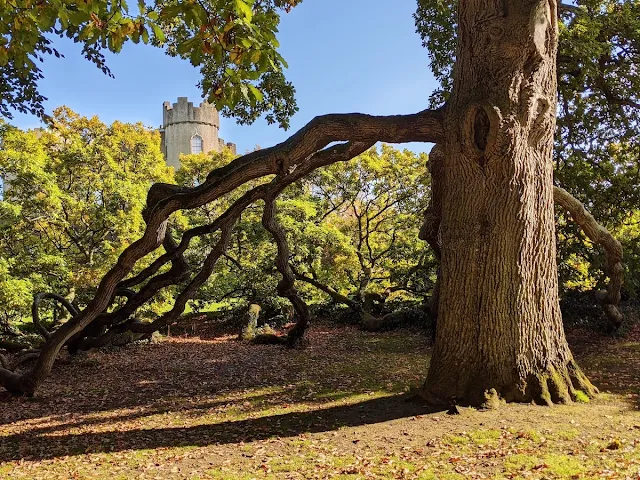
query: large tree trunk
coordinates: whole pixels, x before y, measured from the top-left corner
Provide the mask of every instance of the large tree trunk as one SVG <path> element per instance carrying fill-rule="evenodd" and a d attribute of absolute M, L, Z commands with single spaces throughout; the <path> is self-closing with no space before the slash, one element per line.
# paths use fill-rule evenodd
<path fill-rule="evenodd" d="M 436 344 L 427 380 L 422 391 L 424 397 L 436 403 L 445 404 L 454 401 L 462 404 L 479 405 L 498 395 L 508 401 L 566 402 L 579 395 L 578 389 L 590 395 L 596 391 L 575 364 L 564 335 L 559 307 L 555 245 L 552 173 L 552 151 L 555 122 L 556 82 L 555 62 L 557 43 L 556 4 L 551 0 L 462 0 L 459 5 L 459 33 L 453 92 L 445 113 L 444 176 L 441 231 L 441 282 Z"/>

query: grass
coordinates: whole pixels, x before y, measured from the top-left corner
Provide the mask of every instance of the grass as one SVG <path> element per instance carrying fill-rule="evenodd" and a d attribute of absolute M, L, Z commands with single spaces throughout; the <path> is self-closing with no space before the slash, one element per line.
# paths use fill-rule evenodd
<path fill-rule="evenodd" d="M 426 414 L 418 404 L 406 401 L 404 391 L 422 380 L 428 367 L 430 348 L 425 337 L 406 331 L 372 334 L 349 328 L 318 326 L 311 331 L 307 349 L 289 351 L 278 347 L 245 345 L 227 337 L 173 337 L 154 344 L 60 359 L 43 390 L 33 399 L 6 399 L 0 412 L 0 478 L 15 479 L 239 479 L 339 478 L 348 479 L 391 478 L 422 479 L 564 479 L 637 478 L 640 472 L 640 413 L 637 406 L 640 380 L 639 341 L 606 339 L 595 349 L 592 342 L 577 359 L 604 392 L 591 402 L 545 408 L 528 405 L 511 405 L 485 412 L 462 408 L 460 415 Z"/>

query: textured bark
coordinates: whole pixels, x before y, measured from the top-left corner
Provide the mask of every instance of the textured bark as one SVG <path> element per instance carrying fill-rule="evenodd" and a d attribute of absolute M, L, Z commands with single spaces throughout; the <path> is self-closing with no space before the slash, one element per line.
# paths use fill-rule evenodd
<path fill-rule="evenodd" d="M 561 206 L 569 212 L 574 220 L 581 228 L 590 240 L 601 246 L 605 252 L 605 273 L 609 278 L 609 283 L 606 291 L 598 293 L 598 298 L 602 305 L 603 309 L 613 328 L 619 328 L 625 318 L 618 308 L 621 297 L 621 289 L 624 278 L 624 269 L 622 265 L 623 255 L 622 245 L 609 233 L 607 229 L 597 223 L 595 219 L 576 198 L 563 189 L 556 186 L 554 190 L 554 199 L 556 204 Z"/>
<path fill-rule="evenodd" d="M 442 203 L 444 192 L 444 151 L 441 145 L 435 145 L 432 149 L 429 155 L 428 167 L 431 177 L 431 195 L 430 202 L 425 212 L 423 224 L 419 233 L 419 238 L 427 242 L 433 251 L 437 260 L 441 261 L 441 239 Z M 441 273 L 440 267 L 438 268 L 436 282 L 433 289 L 432 294 L 427 306 L 427 310 L 435 327 L 437 323 L 438 308 L 440 295 Z"/>
<path fill-rule="evenodd" d="M 556 95 L 557 6 L 552 0 L 469 0 L 459 4 L 458 47 L 453 89 L 445 114 L 444 160 L 441 235 L 441 282 L 436 344 L 422 395 L 433 403 L 449 405 L 452 399 L 462 404 L 481 405 L 490 397 L 498 396 L 508 401 L 567 402 L 581 390 L 590 396 L 596 392 L 575 363 L 564 335 L 559 306 L 555 246 L 552 173 L 552 153 Z"/>

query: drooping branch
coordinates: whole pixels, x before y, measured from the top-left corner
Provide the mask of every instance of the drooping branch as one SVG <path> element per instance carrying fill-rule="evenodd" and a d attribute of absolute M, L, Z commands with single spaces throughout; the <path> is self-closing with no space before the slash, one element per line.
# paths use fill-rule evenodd
<path fill-rule="evenodd" d="M 295 346 L 303 337 L 310 318 L 309 308 L 298 294 L 295 288 L 295 276 L 289 264 L 290 252 L 284 230 L 276 218 L 275 195 L 271 194 L 265 198 L 265 204 L 262 219 L 263 227 L 272 235 L 277 247 L 277 255 L 275 261 L 276 267 L 282 277 L 277 286 L 277 291 L 280 296 L 288 299 L 292 305 L 297 319 L 296 323 L 287 333 L 285 337 L 271 335 L 267 336 L 258 336 L 255 340 L 261 343 L 281 343 L 291 347 Z"/>
<path fill-rule="evenodd" d="M 112 329 L 97 339 L 88 339 L 82 344 L 82 348 L 91 348 L 104 345 L 116 335 L 122 333 L 126 330 L 135 334 L 148 334 L 176 321 L 183 312 L 187 301 L 195 296 L 198 289 L 210 276 L 217 261 L 225 253 L 232 227 L 246 208 L 259 199 L 275 198 L 285 188 L 320 166 L 347 160 L 361 153 L 372 145 L 357 143 L 355 144 L 340 144 L 317 153 L 303 165 L 284 175 L 277 177 L 269 183 L 258 186 L 249 191 L 239 199 L 211 224 L 205 227 L 188 231 L 190 238 L 220 229 L 222 233 L 220 240 L 194 279 L 189 285 L 178 297 L 172 310 L 151 323 L 145 323 L 132 321 L 119 328 Z M 141 294 L 150 285 L 158 285 L 156 279 L 162 277 L 167 274 L 162 274 L 151 279 L 149 283 L 142 289 Z M 183 245 L 186 233 L 180 245 L 174 248 L 176 252 L 184 252 Z M 138 296 L 134 296 L 130 301 L 139 302 Z M 289 338 L 295 339 L 295 334 Z"/>
<path fill-rule="evenodd" d="M 590 240 L 603 247 L 605 254 L 605 273 L 609 278 L 609 283 L 606 291 L 599 292 L 598 299 L 601 303 L 605 314 L 614 328 L 618 328 L 622 323 L 624 318 L 618 307 L 621 297 L 621 289 L 623 282 L 624 269 L 622 265 L 623 253 L 622 245 L 610 233 L 606 228 L 598 224 L 594 217 L 587 211 L 582 203 L 561 187 L 554 186 L 554 201 L 569 212 L 574 220 L 582 229 Z"/>
<path fill-rule="evenodd" d="M 319 281 L 300 272 L 293 266 L 291 266 L 292 271 L 297 279 L 313 286 L 326 294 L 334 300 L 337 303 L 345 305 L 359 313 L 362 309 L 362 305 L 359 303 L 341 294 L 333 288 L 320 282 Z"/>
<path fill-rule="evenodd" d="M 136 281 L 134 285 L 147 279 L 164 264 L 171 262 L 171 268 L 166 272 L 156 276 L 137 292 L 129 288 L 129 284 L 122 282 L 115 291 L 114 297 L 123 296 L 127 298 L 127 302 L 121 307 L 111 312 L 101 314 L 90 324 L 70 340 L 67 348 L 72 354 L 78 351 L 104 346 L 108 340 L 114 336 L 113 331 L 108 338 L 103 335 L 105 329 L 120 325 L 128 321 L 133 322 L 132 316 L 138 308 L 154 297 L 163 288 L 180 283 L 189 276 L 189 266 L 185 259 L 183 254 L 193 236 L 185 235 L 186 239 L 178 246 L 170 233 L 166 234 L 163 243 L 166 253 L 149 267 L 135 277 Z M 217 230 L 217 225 L 209 226 L 208 233 Z"/>
<path fill-rule="evenodd" d="M 164 244 L 167 253 L 131 281 L 121 282 L 115 294 L 121 295 L 126 292 L 128 300 L 124 306 L 114 312 L 99 316 L 90 327 L 98 327 L 93 331 L 89 330 L 85 336 L 77 340 L 73 345 L 73 350 L 94 348 L 107 345 L 118 336 L 127 332 L 134 335 L 147 335 L 160 328 L 176 321 L 183 312 L 187 301 L 194 296 L 198 289 L 210 276 L 217 260 L 224 254 L 232 227 L 244 209 L 256 201 L 271 196 L 277 195 L 286 187 L 309 173 L 316 168 L 352 158 L 370 148 L 371 144 L 367 143 L 347 144 L 333 146 L 315 154 L 303 165 L 294 168 L 291 172 L 276 178 L 271 182 L 254 188 L 241 197 L 211 224 L 189 230 L 184 235 L 178 246 L 170 235 L 165 235 Z M 138 322 L 129 317 L 141 305 L 155 294 L 160 288 L 178 283 L 183 278 L 176 275 L 188 274 L 187 266 L 182 257 L 192 238 L 222 230 L 221 237 L 196 276 L 179 295 L 172 310 L 154 321 L 149 323 Z M 146 280 L 168 262 L 172 262 L 172 267 L 169 271 L 152 278 L 137 294 L 126 288 Z M 299 330 L 294 330 L 289 338 L 293 340 Z M 103 327 L 111 327 L 105 332 Z"/>

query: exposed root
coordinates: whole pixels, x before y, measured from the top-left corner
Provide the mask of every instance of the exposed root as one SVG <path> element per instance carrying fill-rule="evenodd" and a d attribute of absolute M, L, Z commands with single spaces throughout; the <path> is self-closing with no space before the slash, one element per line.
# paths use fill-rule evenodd
<path fill-rule="evenodd" d="M 545 372 L 531 373 L 519 381 L 515 380 L 505 383 L 502 387 L 496 386 L 491 386 L 492 381 L 486 380 L 485 386 L 474 384 L 468 386 L 466 394 L 456 398 L 441 398 L 428 389 L 426 383 L 419 392 L 420 397 L 429 404 L 441 408 L 448 408 L 452 402 L 465 406 L 494 409 L 499 407 L 503 402 L 534 403 L 538 405 L 549 406 L 556 404 L 567 404 L 573 402 L 584 402 L 594 397 L 598 392 L 597 388 L 593 386 L 575 362 L 572 360 L 567 364 L 561 367 L 549 367 Z M 472 380 L 477 381 L 479 375 Z"/>
<path fill-rule="evenodd" d="M 266 334 L 259 334 L 254 337 L 251 342 L 257 345 L 284 345 L 282 346 L 288 345 L 289 342 L 288 335 Z"/>
<path fill-rule="evenodd" d="M 552 367 L 544 373 L 533 374 L 528 376 L 524 388 L 519 394 L 524 393 L 523 401 L 532 401 L 539 405 L 567 404 L 576 401 L 582 402 L 594 397 L 598 392 L 597 388 L 593 386 L 575 362 L 576 361 L 572 360 L 565 366 L 560 368 Z"/>

